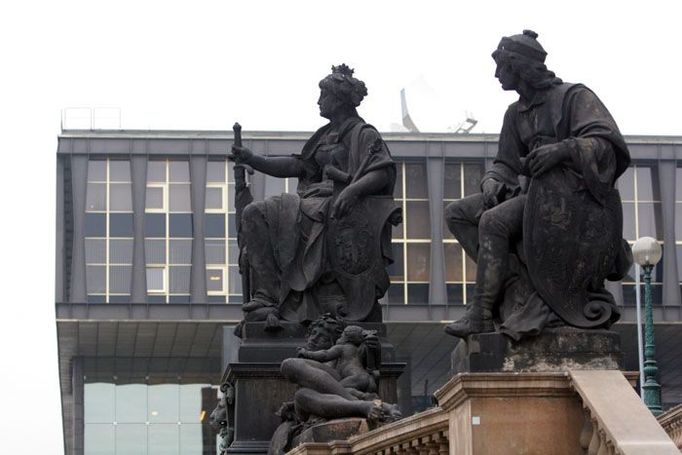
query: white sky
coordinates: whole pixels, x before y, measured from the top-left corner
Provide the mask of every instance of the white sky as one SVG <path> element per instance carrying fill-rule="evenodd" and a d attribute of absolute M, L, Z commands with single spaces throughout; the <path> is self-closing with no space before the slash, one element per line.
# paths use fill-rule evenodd
<path fill-rule="evenodd" d="M 617 2 L 597 1 L 419 1 L 224 1 L 220 2 L 70 1 L 6 1 L 0 5 L 0 141 L 4 166 L 0 167 L 4 248 L 1 274 L 4 319 L 0 320 L 0 423 L 3 453 L 62 453 L 61 425 L 54 312 L 54 247 L 55 155 L 62 107 L 120 107 L 123 129 L 229 129 L 236 120 L 247 130 L 313 130 L 323 123 L 316 106 L 318 81 L 328 73 L 332 64 L 347 63 L 368 86 L 369 94 L 359 111 L 364 118 L 386 132 L 391 123 L 401 123 L 399 90 L 405 86 L 412 116 L 422 131 L 442 131 L 464 119 L 464 111 L 472 112 L 480 122 L 473 132 L 498 132 L 505 107 L 516 97 L 499 89 L 490 55 L 501 37 L 532 28 L 549 54 L 546 64 L 566 81 L 585 83 L 601 97 L 625 134 L 682 135 L 680 78 L 682 73 L 682 19 L 678 1 Z"/>

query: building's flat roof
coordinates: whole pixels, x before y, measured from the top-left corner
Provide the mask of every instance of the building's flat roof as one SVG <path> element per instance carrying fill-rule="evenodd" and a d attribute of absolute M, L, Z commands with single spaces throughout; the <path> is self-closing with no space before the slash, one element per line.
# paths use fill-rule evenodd
<path fill-rule="evenodd" d="M 214 140 L 225 140 L 233 138 L 233 132 L 229 130 L 140 130 L 136 129 L 118 130 L 107 130 L 103 129 L 91 130 L 62 130 L 58 137 L 66 139 L 87 138 L 94 138 L 101 139 L 105 138 L 116 139 L 128 138 L 139 139 L 191 139 Z M 468 134 L 441 133 L 380 132 L 386 140 L 399 141 L 479 142 L 498 142 L 499 134 L 472 133 Z M 243 130 L 242 135 L 250 139 L 271 140 L 304 140 L 311 136 L 312 131 L 257 131 Z M 674 135 L 623 135 L 628 143 L 651 144 L 682 145 L 682 136 Z"/>

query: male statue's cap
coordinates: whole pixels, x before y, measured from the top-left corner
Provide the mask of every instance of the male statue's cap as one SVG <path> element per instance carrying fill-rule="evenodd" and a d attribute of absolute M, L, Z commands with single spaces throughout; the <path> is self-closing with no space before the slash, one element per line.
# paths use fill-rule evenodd
<path fill-rule="evenodd" d="M 500 42 L 497 49 L 499 51 L 505 51 L 515 53 L 539 62 L 544 63 L 547 54 L 546 52 L 537 40 L 538 34 L 531 30 L 523 30 L 523 33 L 507 37 L 503 37 Z M 497 53 L 493 53 L 494 58 Z"/>

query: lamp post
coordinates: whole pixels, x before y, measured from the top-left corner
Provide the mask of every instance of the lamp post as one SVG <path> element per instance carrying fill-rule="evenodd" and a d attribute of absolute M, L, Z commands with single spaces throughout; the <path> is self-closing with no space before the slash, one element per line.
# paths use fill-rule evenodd
<path fill-rule="evenodd" d="M 661 258 L 662 254 L 661 247 L 655 239 L 650 237 L 642 237 L 637 240 L 632 248 L 634 259 L 642 268 L 644 272 L 645 290 L 645 322 L 644 375 L 642 389 L 644 403 L 651 411 L 656 416 L 662 413 L 660 386 L 656 380 L 658 370 L 655 358 L 655 350 L 652 301 L 651 288 L 651 273 L 654 267 Z"/>

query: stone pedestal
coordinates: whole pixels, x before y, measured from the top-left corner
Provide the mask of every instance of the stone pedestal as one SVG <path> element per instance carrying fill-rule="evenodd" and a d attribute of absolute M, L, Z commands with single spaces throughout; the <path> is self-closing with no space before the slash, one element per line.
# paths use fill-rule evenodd
<path fill-rule="evenodd" d="M 305 345 L 305 328 L 297 323 L 283 323 L 281 330 L 270 332 L 264 330 L 265 324 L 261 322 L 245 323 L 242 332 L 242 339 L 236 354 L 236 361 L 229 362 L 222 378 L 222 383 L 229 383 L 234 390 L 234 403 L 228 407 L 234 429 L 234 438 L 226 453 L 233 454 L 266 454 L 272 435 L 282 420 L 275 413 L 283 402 L 292 400 L 297 386 L 285 379 L 280 372 L 280 364 L 284 359 L 296 356 L 296 349 Z M 405 363 L 396 363 L 393 346 L 385 342 L 386 328 L 384 324 L 373 323 L 369 324 L 359 323 L 363 328 L 375 330 L 382 341 L 382 366 L 380 370 L 379 395 L 384 401 L 397 403 L 397 379 L 405 367 Z"/>
<path fill-rule="evenodd" d="M 489 333 L 473 335 L 460 341 L 455 348 L 451 357 L 451 374 L 470 372 L 537 372 L 564 371 L 580 369 L 619 369 L 622 355 L 620 349 L 620 338 L 617 332 L 605 330 L 584 330 L 567 327 L 545 330 L 542 334 L 515 342 L 500 333 Z"/>

